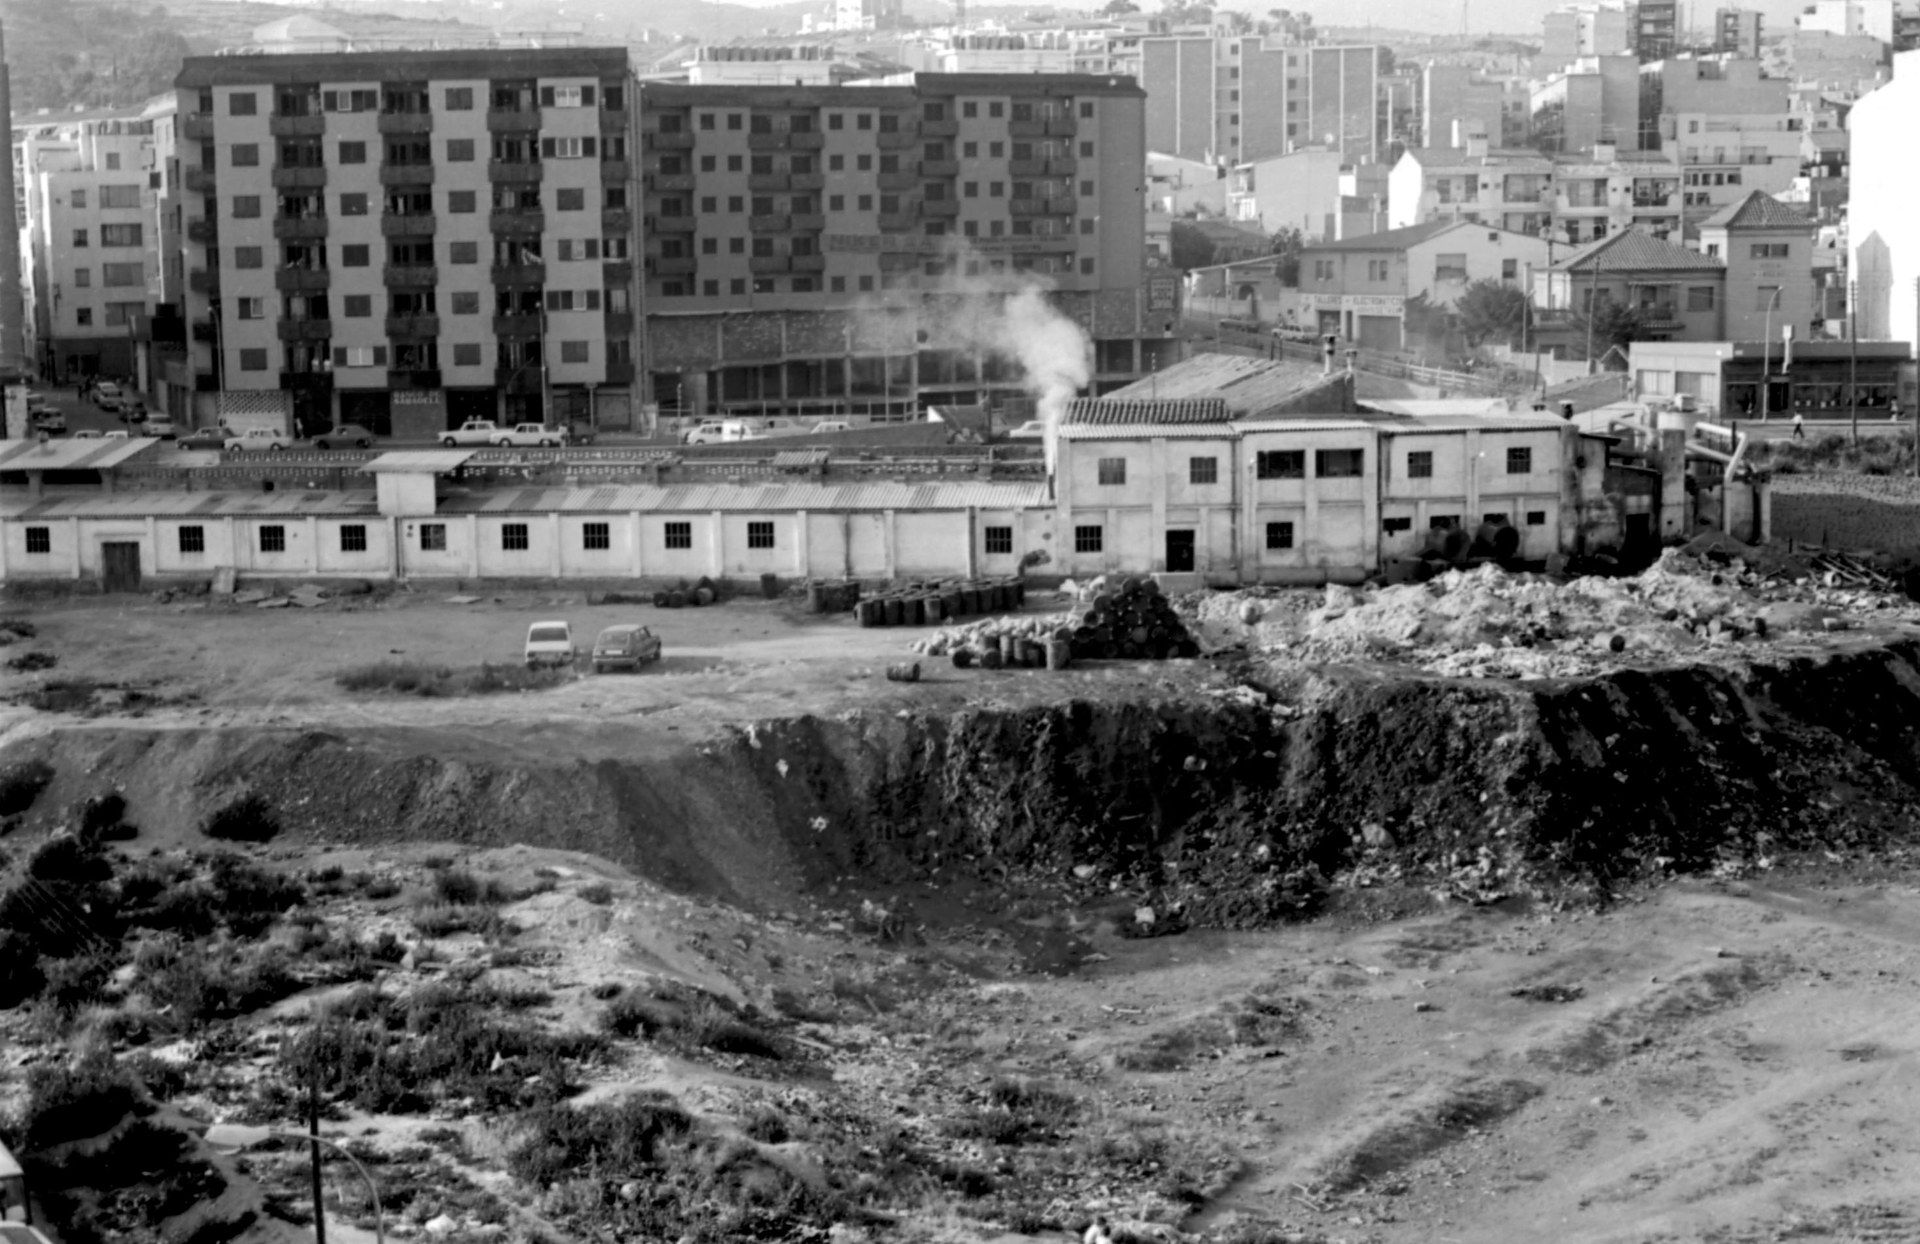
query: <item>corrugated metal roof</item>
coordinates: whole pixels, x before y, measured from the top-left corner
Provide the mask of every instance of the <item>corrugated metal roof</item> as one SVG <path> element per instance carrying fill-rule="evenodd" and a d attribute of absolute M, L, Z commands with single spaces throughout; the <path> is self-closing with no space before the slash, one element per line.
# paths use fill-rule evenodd
<path fill-rule="evenodd" d="M 95 439 L 50 438 L 44 445 L 35 440 L 8 441 L 0 451 L 0 471 L 53 470 L 100 470 L 119 465 L 161 443 L 155 438 L 140 437 L 136 438 Z"/>
<path fill-rule="evenodd" d="M 0 501 L 0 516 L 16 520 L 83 518 L 187 517 L 345 515 L 371 516 L 377 513 L 375 495 L 369 490 L 353 491 L 277 491 L 273 493 L 144 491 L 125 493 L 79 493 L 48 496 L 37 502 L 23 498 Z"/>
<path fill-rule="evenodd" d="M 1069 424 L 1099 425 L 1173 425 L 1223 423 L 1231 417 L 1225 400 L 1220 397 L 1144 399 L 1125 400 L 1110 396 L 1096 399 L 1077 399 L 1070 405 L 1065 422 Z"/>
<path fill-rule="evenodd" d="M 1360 404 L 1364 410 L 1385 414 L 1408 415 L 1427 417 L 1449 415 L 1507 414 L 1510 410 L 1502 399 L 1486 397 L 1469 399 L 1362 399 Z"/>
<path fill-rule="evenodd" d="M 444 497 L 439 508 L 444 513 L 579 512 L 642 512 L 914 510 L 963 509 L 969 507 L 1002 509 L 1035 508 L 1049 504 L 1045 482 L 908 481 L 814 482 L 776 482 L 735 484 L 630 485 L 612 489 L 525 489 L 512 492 L 475 492 Z M 600 499 L 608 491 L 616 493 L 609 501 Z"/>
<path fill-rule="evenodd" d="M 774 454 L 771 464 L 776 469 L 813 467 L 828 460 L 831 452 L 824 448 L 779 451 Z"/>
<path fill-rule="evenodd" d="M 1288 360 L 1273 360 L 1226 354 L 1202 353 L 1094 399 L 1075 401 L 1068 421 L 1098 423 L 1127 421 L 1111 415 L 1083 418 L 1102 407 L 1120 403 L 1148 405 L 1198 400 L 1217 400 L 1225 404 L 1223 415 L 1188 414 L 1186 408 L 1171 408 L 1165 418 L 1133 418 L 1132 422 L 1187 422 L 1207 418 L 1231 418 L 1255 414 L 1293 400 L 1327 383 L 1345 383 L 1342 376 L 1328 377 L 1321 366 Z"/>
<path fill-rule="evenodd" d="M 432 450 L 410 450 L 385 452 L 360 466 L 360 470 L 370 473 L 450 473 L 463 465 L 474 456 L 478 449 L 436 449 Z"/>

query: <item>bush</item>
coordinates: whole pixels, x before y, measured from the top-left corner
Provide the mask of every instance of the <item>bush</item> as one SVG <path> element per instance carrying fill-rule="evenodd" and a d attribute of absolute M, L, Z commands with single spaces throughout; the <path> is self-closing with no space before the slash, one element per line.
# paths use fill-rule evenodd
<path fill-rule="evenodd" d="M 671 1018 L 665 1011 L 650 1000 L 629 994 L 615 999 L 602 1014 L 602 1022 L 608 1031 L 623 1037 L 649 1037 L 671 1026 Z"/>
<path fill-rule="evenodd" d="M 374 877 L 365 885 L 363 896 L 371 901 L 380 901 L 398 896 L 403 888 L 398 880 L 389 876 Z"/>
<path fill-rule="evenodd" d="M 51 784 L 55 774 L 53 766 L 43 760 L 35 759 L 8 765 L 0 769 L 0 816 L 11 816 L 26 812 L 46 787 Z"/>
<path fill-rule="evenodd" d="M 735 1018 L 717 1005 L 709 1002 L 695 1008 L 687 1023 L 686 1032 L 689 1039 L 696 1045 L 722 1053 L 778 1060 L 784 1055 L 771 1037 L 752 1025 Z"/>
<path fill-rule="evenodd" d="M 124 796 L 116 791 L 87 799 L 82 806 L 80 816 L 79 835 L 84 839 L 95 839 L 120 826 L 124 820 L 127 806 Z"/>
<path fill-rule="evenodd" d="M 611 1103 L 603 1102 L 580 1107 L 557 1104 L 534 1112 L 526 1121 L 526 1138 L 507 1153 L 507 1170 L 517 1178 L 539 1187 L 578 1176 L 582 1170 L 594 1166 L 613 1171 L 634 1172 L 659 1164 L 665 1142 L 686 1136 L 692 1129 L 692 1119 L 665 1094 L 642 1094 Z"/>
<path fill-rule="evenodd" d="M 117 1064 L 108 1048 L 95 1044 L 67 1062 L 39 1065 L 30 1069 L 27 1077 L 28 1101 L 23 1115 L 25 1147 L 33 1151 L 106 1133 L 132 1113 L 145 1113 L 143 1094 L 131 1075 Z"/>
<path fill-rule="evenodd" d="M 29 937 L 18 929 L 0 928 L 0 1010 L 10 1009 L 39 995 L 45 986 L 46 978 L 42 969 L 38 950 Z"/>
<path fill-rule="evenodd" d="M 485 907 L 442 904 L 428 904 L 415 909 L 410 916 L 413 927 L 425 937 L 444 937 L 464 933 L 473 933 L 485 937 L 503 937 L 512 935 L 513 926 L 495 911 Z"/>
<path fill-rule="evenodd" d="M 742 1132 L 751 1139 L 764 1144 L 779 1144 L 789 1140 L 791 1133 L 787 1119 L 778 1111 L 766 1105 L 756 1108 L 742 1123 Z"/>
<path fill-rule="evenodd" d="M 961 1115 L 949 1123 L 947 1131 L 955 1137 L 984 1139 L 1001 1145 L 1018 1145 L 1029 1141 L 1058 1139 L 1078 1115 L 1078 1103 L 1072 1096 L 1057 1090 L 1017 1080 L 1001 1079 L 989 1087 L 986 1105 Z"/>
<path fill-rule="evenodd" d="M 189 944 L 170 935 L 143 945 L 135 959 L 144 992 L 153 1004 L 190 1029 L 210 1021 L 244 1015 L 297 992 L 303 985 L 294 975 L 288 953 L 278 946 L 242 947 L 229 942 Z"/>
<path fill-rule="evenodd" d="M 522 666 L 484 664 L 478 667 L 459 669 L 414 662 L 383 662 L 349 669 L 336 675 L 336 684 L 348 691 L 373 692 L 384 691 L 430 698 L 447 698 L 549 689 L 576 679 L 571 667 L 529 669 Z"/>
<path fill-rule="evenodd" d="M 437 873 L 434 878 L 434 892 L 442 903 L 459 905 L 498 904 L 508 901 L 511 896 L 499 882 L 491 879 L 483 881 L 465 870 L 448 869 Z"/>
<path fill-rule="evenodd" d="M 29 858 L 27 870 L 29 877 L 45 882 L 93 883 L 109 880 L 113 874 L 112 864 L 97 847 L 71 835 L 61 834 L 48 841 Z"/>
<path fill-rule="evenodd" d="M 582 900 L 595 905 L 609 905 L 613 898 L 613 889 L 610 884 L 603 882 L 597 882 L 582 887 L 577 893 Z"/>
<path fill-rule="evenodd" d="M 278 835 L 281 827 L 275 811 L 263 796 L 250 792 L 231 801 L 211 814 L 200 827 L 205 836 L 219 840 L 259 843 L 269 841 Z"/>

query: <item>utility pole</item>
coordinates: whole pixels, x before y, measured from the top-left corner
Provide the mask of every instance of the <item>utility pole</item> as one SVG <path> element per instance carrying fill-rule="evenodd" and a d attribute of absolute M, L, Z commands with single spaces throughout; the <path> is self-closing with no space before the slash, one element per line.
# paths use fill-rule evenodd
<path fill-rule="evenodd" d="M 1920 479 L 1920 396 L 1914 402 L 1915 459 L 1914 472 L 1915 478 Z M 1916 309 L 1916 336 L 1920 336 L 1920 278 L 1916 278 L 1915 285 Z M 1920 355 L 1920 349 L 1915 352 Z"/>
<path fill-rule="evenodd" d="M 0 236 L 0 378 L 10 383 L 24 383 L 28 370 L 28 361 L 25 356 L 24 311 L 22 298 L 14 165 L 10 157 L 0 161 L 0 210 L 5 211 L 5 234 Z M 9 75 L 5 57 L 4 29 L 0 29 L 0 112 L 4 112 L 11 132 L 12 107 Z"/>
<path fill-rule="evenodd" d="M 319 1094 L 319 1064 L 317 1053 L 310 1064 L 308 1103 L 312 1192 L 314 1208 L 315 1244 L 326 1244 L 323 1198 Z"/>
<path fill-rule="evenodd" d="M 1859 432 L 1858 422 L 1857 375 L 1857 314 L 1858 280 L 1849 282 L 1848 324 L 1849 346 L 1849 381 L 1848 392 L 1850 412 L 1850 440 L 1857 445 Z"/>

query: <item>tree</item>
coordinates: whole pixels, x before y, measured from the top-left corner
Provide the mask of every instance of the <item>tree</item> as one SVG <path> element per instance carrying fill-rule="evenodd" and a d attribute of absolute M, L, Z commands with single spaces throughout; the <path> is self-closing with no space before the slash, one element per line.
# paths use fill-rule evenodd
<path fill-rule="evenodd" d="M 1590 358 L 1599 358 L 1615 347 L 1625 349 L 1634 341 L 1645 340 L 1649 331 L 1646 317 L 1635 307 L 1608 299 L 1603 301 L 1598 310 L 1591 318 L 1577 317 L 1573 323 L 1577 340 L 1583 346 L 1590 339 L 1592 343 Z"/>
<path fill-rule="evenodd" d="M 1282 285 L 1296 288 L 1299 283 L 1301 259 L 1305 244 L 1304 233 L 1297 227 L 1283 226 L 1270 237 L 1270 252 L 1276 259 L 1275 276 Z"/>
<path fill-rule="evenodd" d="M 1454 305 L 1466 342 L 1474 348 L 1492 341 L 1513 346 L 1521 335 L 1526 321 L 1528 298 L 1520 289 L 1498 281 L 1483 279 L 1470 283 Z"/>
<path fill-rule="evenodd" d="M 1105 15 L 1116 16 L 1140 13 L 1140 7 L 1131 0 L 1109 0 L 1102 10 Z"/>
<path fill-rule="evenodd" d="M 1445 308 L 1433 304 L 1423 292 L 1405 298 L 1402 307 L 1402 324 L 1405 349 L 1412 353 L 1433 357 L 1445 357 L 1450 354 L 1449 345 L 1451 317 Z"/>
<path fill-rule="evenodd" d="M 1228 35 L 1244 35 L 1250 33 L 1252 29 L 1252 20 L 1246 13 L 1235 10 L 1226 10 L 1219 15 Z"/>
<path fill-rule="evenodd" d="M 1188 222 L 1177 220 L 1172 223 L 1170 244 L 1172 265 L 1186 271 L 1209 266 L 1214 262 L 1215 244 L 1203 232 Z"/>

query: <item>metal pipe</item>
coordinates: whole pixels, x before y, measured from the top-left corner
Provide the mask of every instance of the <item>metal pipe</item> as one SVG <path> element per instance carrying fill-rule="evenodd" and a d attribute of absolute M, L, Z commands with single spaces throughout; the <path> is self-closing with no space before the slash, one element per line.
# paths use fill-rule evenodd
<path fill-rule="evenodd" d="M 0 379 L 24 379 L 29 369 L 24 349 L 24 313 L 21 284 L 17 191 L 13 161 L 11 155 L 0 162 L 0 207 L 6 214 L 5 238 L 0 238 Z M 10 78 L 6 63 L 4 29 L 0 26 L 0 111 L 4 111 L 11 131 L 12 108 Z"/>

